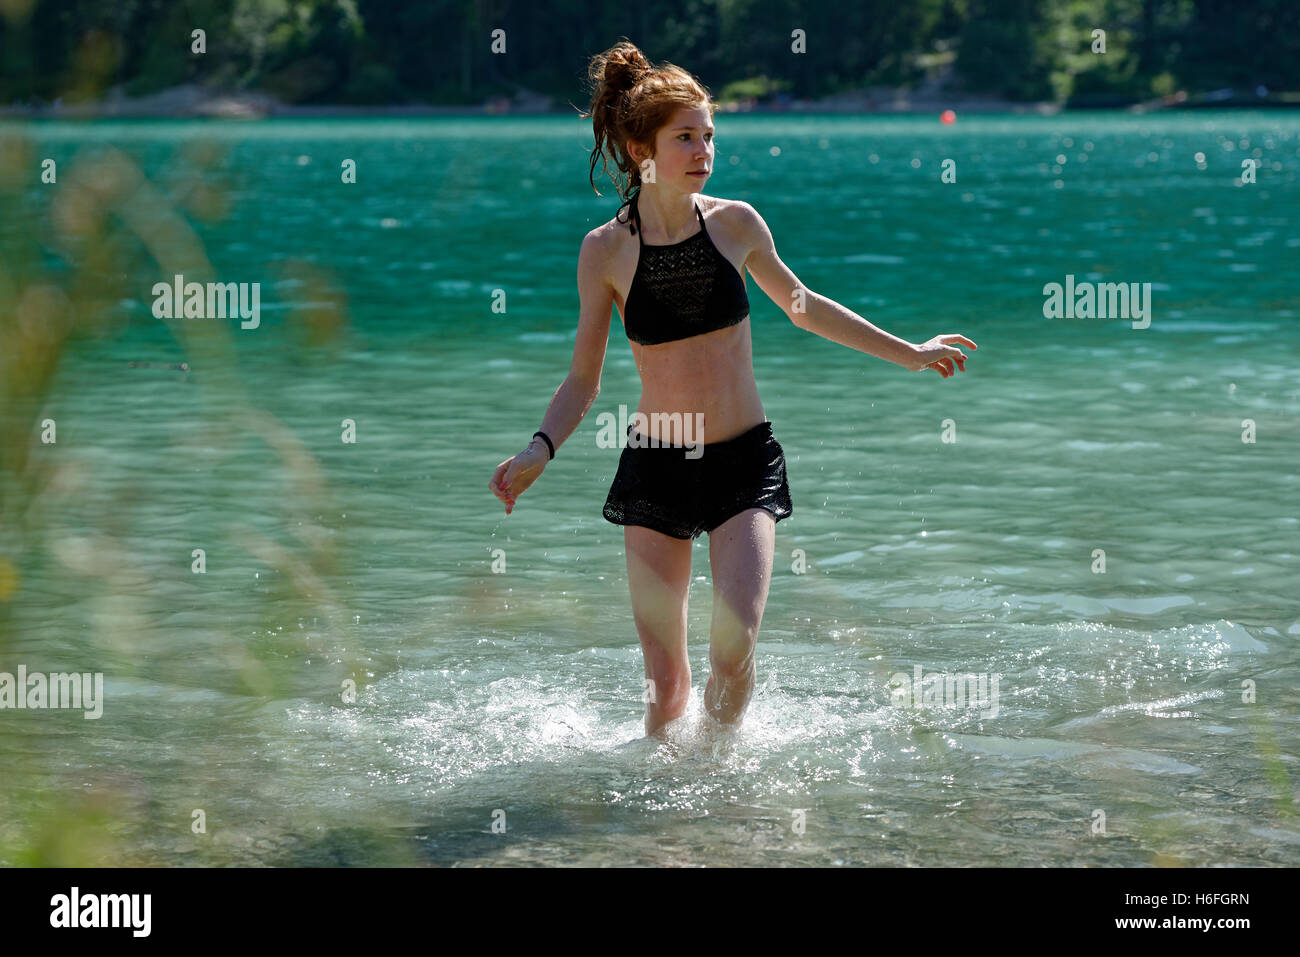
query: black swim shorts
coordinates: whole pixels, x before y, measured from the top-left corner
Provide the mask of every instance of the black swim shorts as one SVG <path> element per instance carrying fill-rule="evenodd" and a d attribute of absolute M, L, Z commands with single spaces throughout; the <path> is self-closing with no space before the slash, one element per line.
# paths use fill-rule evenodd
<path fill-rule="evenodd" d="M 633 427 L 628 425 L 629 444 L 624 448 L 602 513 L 613 524 L 645 526 L 679 539 L 693 539 L 749 508 L 763 507 L 778 521 L 793 514 L 783 449 L 773 435 L 771 421 L 764 421 L 738 436 L 721 442 L 704 444 L 698 458 L 687 458 L 688 446 L 634 447 L 631 442 Z M 637 436 L 643 446 L 649 441 L 645 435 Z"/>

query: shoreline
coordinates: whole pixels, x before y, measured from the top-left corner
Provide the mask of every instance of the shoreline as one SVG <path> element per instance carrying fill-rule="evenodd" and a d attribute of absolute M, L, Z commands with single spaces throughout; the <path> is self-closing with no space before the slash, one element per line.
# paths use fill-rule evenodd
<path fill-rule="evenodd" d="M 197 118 L 247 120 L 277 118 L 576 115 L 575 105 L 522 89 L 513 98 L 497 97 L 476 105 L 439 106 L 424 104 L 354 105 L 339 104 L 315 105 L 288 104 L 271 95 L 258 92 L 212 91 L 191 83 L 140 97 L 129 97 L 115 86 L 104 99 L 75 104 L 19 105 L 0 106 L 0 118 L 68 120 Z M 1140 113 L 1159 109 L 1232 108 L 1300 108 L 1300 94 L 1239 94 L 1230 89 L 1190 95 L 1185 91 L 1142 102 L 1117 101 L 1070 105 L 1048 101 L 1016 102 L 993 96 L 928 89 L 871 88 L 849 91 L 814 100 L 779 97 L 762 100 L 754 98 L 719 102 L 719 113 L 742 113 L 929 115 L 951 110 L 959 114 L 1001 113 L 1047 115 L 1103 109 Z"/>
<path fill-rule="evenodd" d="M 247 119 L 334 117 L 363 117 L 576 115 L 575 105 L 522 89 L 514 98 L 496 97 L 477 104 L 443 106 L 427 104 L 352 105 L 342 104 L 301 105 L 285 103 L 266 93 L 210 91 L 192 84 L 175 87 L 148 96 L 128 97 L 115 88 L 102 100 L 71 104 L 25 105 L 0 106 L 0 117 L 36 119 L 189 118 Z M 878 113 L 923 114 L 951 109 L 973 113 L 1006 112 L 1051 114 L 1061 109 L 1054 103 L 1019 103 L 995 97 L 958 94 L 939 96 L 929 92 L 919 95 L 905 90 L 873 89 L 847 92 L 815 100 L 778 98 L 761 101 L 754 98 L 719 102 L 719 113 Z"/>

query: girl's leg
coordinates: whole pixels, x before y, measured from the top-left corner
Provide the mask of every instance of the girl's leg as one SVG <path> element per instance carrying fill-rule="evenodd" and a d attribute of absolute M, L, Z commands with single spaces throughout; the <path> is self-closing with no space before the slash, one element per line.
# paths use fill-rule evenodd
<path fill-rule="evenodd" d="M 768 594 L 773 559 L 776 523 L 771 513 L 757 506 L 734 516 L 710 532 L 710 562 L 713 580 L 713 607 L 710 642 L 711 671 L 704 697 L 705 708 L 714 719 L 724 724 L 738 724 L 747 709 L 755 684 L 755 646 Z"/>
<path fill-rule="evenodd" d="M 643 652 L 646 678 L 651 682 L 645 717 L 646 735 L 659 734 L 664 725 L 682 715 L 689 700 L 691 675 L 687 651 L 687 609 L 690 578 L 692 540 L 675 538 L 642 526 L 626 525 L 625 530 L 625 547 L 633 613 Z"/>

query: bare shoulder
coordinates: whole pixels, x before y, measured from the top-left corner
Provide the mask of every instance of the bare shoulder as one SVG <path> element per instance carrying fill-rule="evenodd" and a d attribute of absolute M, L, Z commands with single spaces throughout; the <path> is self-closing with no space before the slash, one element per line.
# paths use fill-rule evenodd
<path fill-rule="evenodd" d="M 748 246 L 765 231 L 765 225 L 755 208 L 749 203 L 743 200 L 701 196 L 707 205 L 702 207 L 707 216 L 710 210 L 715 210 L 711 214 L 718 222 L 738 239 L 745 241 Z"/>
<path fill-rule="evenodd" d="M 628 215 L 627 207 L 620 207 L 620 213 L 590 231 L 587 235 L 597 237 L 596 241 L 600 243 L 611 251 L 616 244 L 618 238 L 631 235 L 628 219 L 619 217 Z"/>
<path fill-rule="evenodd" d="M 583 238 L 578 259 L 579 272 L 589 282 L 595 280 L 605 286 L 611 286 L 611 276 L 614 272 L 613 262 L 618 253 L 617 225 L 611 220 L 588 231 Z"/>
<path fill-rule="evenodd" d="M 710 196 L 700 193 L 699 197 L 701 201 L 701 210 L 707 215 L 716 216 L 723 224 L 738 223 L 747 217 L 756 214 L 750 204 L 741 200 Z"/>
<path fill-rule="evenodd" d="M 743 250 L 743 259 L 747 260 L 753 250 L 765 248 L 771 243 L 770 233 L 763 219 L 751 204 L 742 200 L 701 196 L 707 205 L 702 205 L 702 210 L 727 233 L 736 248 Z"/>
<path fill-rule="evenodd" d="M 613 284 L 612 277 L 625 267 L 628 260 L 635 257 L 638 244 L 632 236 L 628 221 L 617 216 L 591 229 L 583 239 L 581 257 L 598 271 L 605 282 Z"/>
<path fill-rule="evenodd" d="M 626 233 L 628 228 L 626 223 L 619 223 L 614 218 L 588 231 L 582 243 L 583 255 L 599 260 L 604 265 L 609 263 L 619 250 L 619 242 L 622 233 Z"/>
<path fill-rule="evenodd" d="M 613 218 L 591 229 L 587 234 L 587 238 L 598 243 L 605 243 L 614 233 L 619 226 Z M 622 224 L 622 228 L 626 229 L 626 224 Z"/>

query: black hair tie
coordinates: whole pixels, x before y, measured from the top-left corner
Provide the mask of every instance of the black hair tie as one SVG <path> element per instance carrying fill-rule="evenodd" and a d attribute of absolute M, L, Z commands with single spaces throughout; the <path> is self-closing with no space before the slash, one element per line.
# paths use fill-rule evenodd
<path fill-rule="evenodd" d="M 549 449 L 549 460 L 553 460 L 555 456 L 555 450 L 553 444 L 548 436 L 543 431 L 538 431 L 533 433 L 533 437 L 542 437 Z"/>

